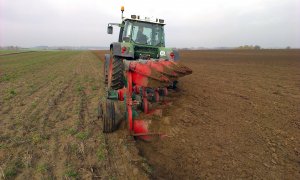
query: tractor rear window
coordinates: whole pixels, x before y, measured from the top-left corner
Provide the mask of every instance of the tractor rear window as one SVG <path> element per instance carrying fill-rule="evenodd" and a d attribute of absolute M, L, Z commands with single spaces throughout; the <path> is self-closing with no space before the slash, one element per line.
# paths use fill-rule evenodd
<path fill-rule="evenodd" d="M 132 35 L 131 37 L 134 42 L 147 45 L 156 46 L 164 43 L 164 39 L 163 37 L 164 33 L 163 30 L 163 26 L 158 24 L 149 23 L 139 22 L 134 22 L 133 24 L 132 31 Z"/>

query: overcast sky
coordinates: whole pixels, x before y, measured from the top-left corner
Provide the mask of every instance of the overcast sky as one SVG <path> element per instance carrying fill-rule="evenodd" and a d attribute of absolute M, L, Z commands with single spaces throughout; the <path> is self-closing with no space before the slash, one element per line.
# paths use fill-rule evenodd
<path fill-rule="evenodd" d="M 27 47 L 42 45 L 55 46 L 108 46 L 110 42 L 117 40 L 117 29 L 114 29 L 114 35 L 110 35 L 106 34 L 107 22 L 120 22 L 121 15 L 120 10 L 121 5 L 125 6 L 125 15 L 137 14 L 144 16 L 156 17 L 164 19 L 167 25 L 165 29 L 166 41 L 167 46 L 178 47 L 219 47 L 223 46 L 232 47 L 248 44 L 253 45 L 257 44 L 263 47 L 300 47 L 300 0 L 294 0 L 185 0 L 150 0 L 146 1 L 138 0 L 0 0 L 0 46 L 15 45 Z"/>

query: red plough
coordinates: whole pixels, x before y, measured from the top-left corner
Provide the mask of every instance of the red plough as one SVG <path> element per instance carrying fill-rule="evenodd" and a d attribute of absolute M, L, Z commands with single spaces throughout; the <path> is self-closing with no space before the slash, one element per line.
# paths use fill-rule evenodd
<path fill-rule="evenodd" d="M 153 60 L 155 59 L 132 61 L 123 59 L 124 71 L 124 79 L 125 83 L 123 88 L 118 90 L 108 90 L 108 100 L 111 102 L 116 100 L 125 102 L 125 115 L 130 135 L 145 140 L 150 140 L 154 136 L 163 135 L 163 132 L 159 132 L 151 127 L 153 123 L 152 120 L 139 119 L 139 112 L 142 112 L 147 115 L 162 116 L 162 109 L 149 109 L 150 104 L 160 102 L 160 96 L 168 96 L 168 87 L 172 85 L 174 81 L 178 81 L 178 78 L 192 73 L 192 70 L 171 60 L 166 60 L 162 59 L 158 60 Z M 107 112 L 103 114 L 104 118 L 116 122 L 118 121 L 112 118 L 117 116 L 115 115 L 111 116 L 111 110 L 107 108 Z M 108 72 L 108 84 L 111 84 L 113 72 Z M 118 122 L 112 125 L 117 126 Z M 113 63 L 109 63 L 111 67 Z"/>

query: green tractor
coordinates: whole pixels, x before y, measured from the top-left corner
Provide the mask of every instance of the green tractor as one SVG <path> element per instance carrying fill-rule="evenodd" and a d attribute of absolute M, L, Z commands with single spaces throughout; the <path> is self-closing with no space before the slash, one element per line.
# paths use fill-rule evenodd
<path fill-rule="evenodd" d="M 115 101 L 125 101 L 125 116 L 128 123 L 128 128 L 131 135 L 145 139 L 149 138 L 149 134 L 153 134 L 148 132 L 148 126 L 152 123 L 138 120 L 138 115 L 141 111 L 147 114 L 154 113 L 148 108 L 150 102 L 159 102 L 159 96 L 166 96 L 168 92 L 168 88 L 175 86 L 178 78 L 192 73 L 190 69 L 178 63 L 179 57 L 178 51 L 174 49 L 165 47 L 165 43 L 164 28 L 165 24 L 163 19 L 142 18 L 137 15 L 133 15 L 129 18 L 123 17 L 124 7 L 122 7 L 122 23 L 109 23 L 107 29 L 108 34 L 113 34 L 113 26 L 118 26 L 120 30 L 118 42 L 110 43 L 110 54 L 105 54 L 104 70 L 105 84 L 107 92 L 106 102 L 99 106 L 99 115 L 103 120 L 103 131 L 106 133 L 116 130 L 120 121 L 117 118 Z M 156 132 L 154 134 L 160 134 Z"/>
<path fill-rule="evenodd" d="M 153 19 L 146 17 L 143 19 L 136 15 L 132 15 L 128 18 L 123 17 L 124 8 L 122 8 L 122 20 L 121 24 L 113 23 L 109 23 L 107 30 L 108 34 L 113 34 L 113 25 L 120 27 L 119 39 L 118 42 L 113 43 L 109 46 L 113 56 L 117 56 L 132 60 L 141 59 L 151 59 L 149 58 L 157 59 L 161 58 L 166 59 L 172 59 L 176 60 L 179 59 L 179 55 L 177 51 L 170 48 L 166 48 L 165 45 L 164 28 L 165 24 L 163 19 Z"/>

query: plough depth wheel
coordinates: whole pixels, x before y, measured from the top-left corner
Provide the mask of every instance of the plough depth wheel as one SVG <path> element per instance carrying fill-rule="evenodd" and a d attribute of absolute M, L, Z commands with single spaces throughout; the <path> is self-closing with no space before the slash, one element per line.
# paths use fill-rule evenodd
<path fill-rule="evenodd" d="M 118 124 L 119 124 L 117 121 L 116 114 L 115 101 L 107 99 L 105 103 L 105 108 L 102 109 L 103 115 L 102 113 L 103 127 L 103 131 L 104 133 L 108 133 L 112 132 L 118 128 Z"/>

